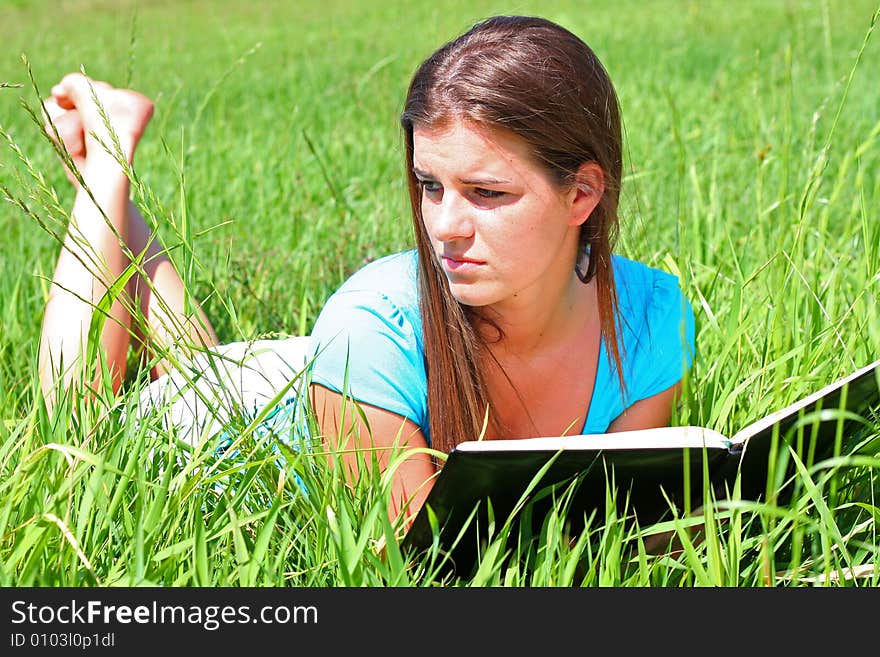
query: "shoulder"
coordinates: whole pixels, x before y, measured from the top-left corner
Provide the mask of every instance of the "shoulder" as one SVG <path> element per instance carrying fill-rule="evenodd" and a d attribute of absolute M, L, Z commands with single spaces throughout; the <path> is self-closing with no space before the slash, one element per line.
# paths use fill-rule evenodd
<path fill-rule="evenodd" d="M 694 317 L 691 305 L 683 291 L 678 276 L 620 256 L 613 256 L 613 268 L 618 299 L 620 338 L 623 348 L 624 369 L 630 403 L 657 393 L 679 381 L 692 363 L 694 352 Z"/>
<path fill-rule="evenodd" d="M 389 255 L 370 262 L 350 276 L 338 289 L 334 294 L 346 294 L 354 292 L 363 292 L 376 291 L 402 302 L 417 302 L 416 292 L 418 267 L 416 251 L 410 250 Z"/>
<path fill-rule="evenodd" d="M 349 394 L 356 400 L 410 419 L 424 431 L 427 424 L 426 387 L 423 341 L 418 303 L 418 282 L 416 253 L 411 251 L 387 256 L 366 265 L 350 277 L 325 303 L 311 332 L 313 353 L 311 364 L 312 382 L 341 393 Z"/>
<path fill-rule="evenodd" d="M 672 274 L 638 261 L 633 260 L 617 255 L 612 255 L 612 266 L 616 284 L 618 288 L 618 292 L 631 297 L 635 300 L 640 298 L 647 299 L 652 295 L 656 288 L 679 288 L 678 278 Z"/>
<path fill-rule="evenodd" d="M 638 334 L 645 328 L 652 326 L 657 322 L 677 315 L 683 318 L 690 310 L 690 305 L 682 290 L 678 277 L 670 273 L 624 257 L 615 255 L 612 262 L 621 320 L 629 324 L 628 328 Z"/>
<path fill-rule="evenodd" d="M 401 327 L 405 324 L 420 328 L 420 318 L 418 307 L 417 261 L 415 251 L 407 251 L 383 257 L 366 265 L 352 275 L 332 294 L 323 307 L 312 333 L 322 334 L 329 329 L 352 328 L 362 324 L 389 323 Z"/>

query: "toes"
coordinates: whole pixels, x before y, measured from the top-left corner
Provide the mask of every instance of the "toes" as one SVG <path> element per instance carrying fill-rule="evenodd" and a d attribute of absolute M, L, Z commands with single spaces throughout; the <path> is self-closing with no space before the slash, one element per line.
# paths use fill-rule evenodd
<path fill-rule="evenodd" d="M 62 109 L 54 97 L 51 97 L 43 101 L 43 105 L 44 111 L 48 119 L 52 121 L 56 119 L 67 110 Z"/>
<path fill-rule="evenodd" d="M 62 143 L 70 155 L 79 155 L 85 152 L 84 130 L 79 113 L 75 110 L 65 110 L 58 108 L 61 112 L 55 114 L 55 110 L 47 106 L 47 112 L 50 116 L 53 125 L 45 124 L 44 128 L 47 135 L 56 143 Z"/>
<path fill-rule="evenodd" d="M 56 99 L 60 107 L 67 109 L 71 109 L 77 105 L 91 98 L 91 87 L 92 81 L 84 75 L 80 73 L 71 73 L 64 76 L 59 83 L 52 87 L 51 92 Z"/>

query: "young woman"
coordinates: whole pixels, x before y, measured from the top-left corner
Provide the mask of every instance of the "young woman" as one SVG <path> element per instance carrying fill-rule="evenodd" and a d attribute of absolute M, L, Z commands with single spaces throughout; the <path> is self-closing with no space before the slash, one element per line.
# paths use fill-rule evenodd
<path fill-rule="evenodd" d="M 423 61 L 412 79 L 401 120 L 406 149 L 406 166 L 417 249 L 376 260 L 355 274 L 326 302 L 302 354 L 303 340 L 259 344 L 273 355 L 292 355 L 298 366 L 311 359 L 311 399 L 324 439 L 333 444 L 354 439 L 358 447 L 377 450 L 379 468 L 386 466 L 392 445 L 448 451 L 461 440 L 611 432 L 667 425 L 693 351 L 693 314 L 673 276 L 612 254 L 622 171 L 621 131 L 617 98 L 606 71 L 588 46 L 568 30 L 538 17 L 496 17 L 480 23 Z M 180 279 L 129 199 L 127 167 L 152 114 L 152 103 L 143 95 L 71 74 L 54 87 L 47 106 L 86 186 L 79 188 L 46 311 L 41 344 L 41 376 L 48 395 L 69 370 L 62 365 L 80 360 L 94 305 L 137 255 L 146 253 L 144 272 L 132 277 L 103 328 L 101 342 L 117 386 L 124 376 L 134 309 L 147 319 L 147 332 L 138 340 L 149 348 L 186 343 L 223 350 L 202 311 L 188 299 Z M 415 450 L 394 473 L 393 513 L 407 503 L 412 513 L 422 504 L 437 466 L 425 450 Z M 118 140 L 121 158 L 110 157 L 100 142 L 113 143 L 94 98 L 99 101 Z M 154 369 L 154 390 L 167 387 L 169 364 L 161 360 Z M 345 456 L 353 470 L 372 460 L 354 451 Z M 346 394 L 360 403 L 362 414 L 350 412 Z M 272 379 L 266 398 L 285 384 Z"/>

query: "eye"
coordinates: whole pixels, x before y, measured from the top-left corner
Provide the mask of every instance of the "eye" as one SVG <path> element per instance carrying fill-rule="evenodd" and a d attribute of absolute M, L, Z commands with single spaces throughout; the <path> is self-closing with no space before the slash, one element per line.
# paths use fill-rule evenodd
<path fill-rule="evenodd" d="M 428 180 L 420 180 L 419 183 L 425 192 L 429 194 L 436 193 L 442 191 L 442 187 L 439 182 Z"/>
<path fill-rule="evenodd" d="M 474 192 L 476 195 L 486 199 L 495 199 L 504 196 L 505 192 L 483 188 L 475 188 Z"/>

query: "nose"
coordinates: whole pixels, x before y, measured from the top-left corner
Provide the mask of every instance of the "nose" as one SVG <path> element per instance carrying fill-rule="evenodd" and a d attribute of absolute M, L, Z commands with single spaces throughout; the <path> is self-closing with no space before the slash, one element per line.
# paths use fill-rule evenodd
<path fill-rule="evenodd" d="M 423 199 L 422 212 L 427 231 L 433 239 L 443 242 L 472 237 L 474 230 L 469 204 L 460 194 L 450 190 L 444 190 L 441 198 L 436 200 Z"/>

